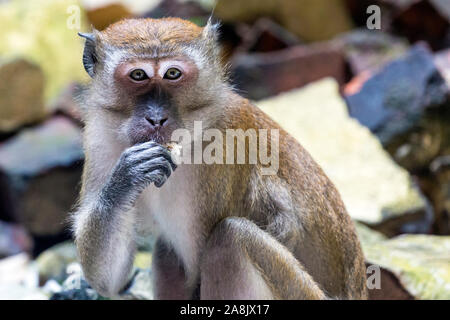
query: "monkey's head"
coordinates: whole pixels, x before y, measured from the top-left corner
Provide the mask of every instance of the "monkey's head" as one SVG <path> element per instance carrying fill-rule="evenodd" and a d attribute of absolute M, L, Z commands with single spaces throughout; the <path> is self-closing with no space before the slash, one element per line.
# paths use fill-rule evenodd
<path fill-rule="evenodd" d="M 226 79 L 226 72 L 220 58 L 220 50 L 217 44 L 217 26 L 209 23 L 203 28 L 188 21 L 175 18 L 163 19 L 131 19 L 118 22 L 100 32 L 95 30 L 90 34 L 79 34 L 86 40 L 83 58 L 83 64 L 92 81 L 87 93 L 87 122 L 91 111 L 108 118 L 109 130 L 113 130 L 118 139 L 130 145 L 151 140 L 161 143 L 168 142 L 174 130 L 180 128 L 192 129 L 194 121 L 211 121 L 215 116 L 220 117 L 220 105 L 224 103 L 223 92 L 228 86 Z"/>

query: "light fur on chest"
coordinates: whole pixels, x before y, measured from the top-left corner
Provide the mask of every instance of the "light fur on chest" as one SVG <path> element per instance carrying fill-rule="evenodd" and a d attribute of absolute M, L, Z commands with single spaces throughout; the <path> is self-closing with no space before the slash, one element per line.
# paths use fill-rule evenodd
<path fill-rule="evenodd" d="M 201 234 L 196 217 L 195 203 L 191 194 L 195 184 L 188 172 L 189 168 L 181 166 L 176 170 L 161 188 L 157 188 L 153 185 L 149 187 L 142 193 L 137 205 L 142 218 L 150 224 L 151 222 L 155 234 L 161 236 L 171 244 L 177 254 L 181 258 L 189 278 L 197 276 L 199 250 L 198 235 Z"/>

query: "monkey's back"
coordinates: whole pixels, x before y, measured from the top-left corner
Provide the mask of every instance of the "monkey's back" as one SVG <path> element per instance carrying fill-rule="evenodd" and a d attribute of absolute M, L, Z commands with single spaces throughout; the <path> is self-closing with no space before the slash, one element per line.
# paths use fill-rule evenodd
<path fill-rule="evenodd" d="M 276 175 L 262 175 L 257 165 L 249 173 L 244 202 L 248 217 L 255 222 L 285 245 L 304 266 L 330 297 L 349 299 L 367 298 L 364 258 L 354 226 L 347 212 L 337 189 L 320 167 L 298 142 L 258 108 L 243 99 L 241 107 L 228 110 L 230 119 L 234 119 L 234 123 L 240 123 L 243 130 L 250 128 L 259 129 L 279 129 L 279 169 Z"/>

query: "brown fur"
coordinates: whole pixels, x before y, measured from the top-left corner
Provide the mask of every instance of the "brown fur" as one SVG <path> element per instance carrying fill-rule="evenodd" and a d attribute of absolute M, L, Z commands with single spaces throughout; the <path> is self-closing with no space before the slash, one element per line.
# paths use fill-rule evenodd
<path fill-rule="evenodd" d="M 152 45 L 159 45 L 163 43 L 167 44 L 176 44 L 184 42 L 189 42 L 199 38 L 203 29 L 191 22 L 177 18 L 153 19 L 150 18 L 146 19 L 126 19 L 111 25 L 100 33 L 107 43 L 117 47 L 123 47 L 134 46 L 138 43 L 146 43 Z"/>
<path fill-rule="evenodd" d="M 156 298 L 199 298 L 352 299 L 366 299 L 364 259 L 354 228 L 336 188 L 301 145 L 258 108 L 235 93 L 223 79 L 224 71 L 218 56 L 213 28 L 210 24 L 204 29 L 184 20 L 169 18 L 158 20 L 126 20 L 113 25 L 101 33 L 97 48 L 101 66 L 85 99 L 86 109 L 85 148 L 87 153 L 79 211 L 75 216 L 75 233 L 84 271 L 92 285 L 106 295 L 113 295 L 125 284 L 127 271 L 133 256 L 136 233 L 132 226 L 143 226 L 151 216 L 160 236 L 156 246 L 154 264 Z M 192 129 L 194 120 L 202 120 L 207 128 L 228 129 L 279 129 L 279 169 L 276 175 L 261 175 L 261 164 L 223 165 L 180 165 L 161 189 L 148 186 L 131 209 L 116 208 L 110 212 L 96 206 L 103 187 L 120 159 L 120 155 L 134 144 L 130 136 L 141 134 L 142 117 L 134 115 L 136 96 L 150 93 L 155 86 L 171 95 L 169 120 L 173 120 L 172 127 Z M 157 68 L 158 62 L 183 57 L 193 64 L 190 76 L 176 84 L 168 84 L 160 76 L 139 84 L 139 90 L 127 79 L 128 64 L 139 64 L 146 68 Z M 128 48 L 131 57 L 126 56 L 113 65 L 101 51 L 106 48 L 106 44 L 119 48 Z M 166 132 L 160 139 L 166 139 L 171 132 Z M 276 146 L 269 146 L 269 153 Z"/>

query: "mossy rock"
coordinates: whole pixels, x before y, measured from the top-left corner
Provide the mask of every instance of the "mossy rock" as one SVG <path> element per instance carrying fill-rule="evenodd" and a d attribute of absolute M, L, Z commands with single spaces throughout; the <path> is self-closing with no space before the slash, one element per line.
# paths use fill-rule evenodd
<path fill-rule="evenodd" d="M 24 58 L 37 65 L 42 69 L 45 77 L 45 83 L 44 98 L 46 103 L 53 98 L 69 83 L 73 81 L 84 81 L 88 79 L 82 64 L 83 41 L 77 36 L 77 32 L 89 29 L 85 24 L 84 14 L 76 0 L 60 0 L 56 1 L 46 0 L 33 1 L 23 0 L 0 2 L 0 56 L 4 59 Z M 80 29 L 72 28 L 73 16 L 76 12 L 71 9 L 80 10 Z"/>
<path fill-rule="evenodd" d="M 62 281 L 66 276 L 66 269 L 69 264 L 76 261 L 77 257 L 76 248 L 73 242 L 67 241 L 51 247 L 42 253 L 37 257 L 36 262 L 38 267 L 39 275 L 39 281 L 41 284 L 45 283 L 48 279 L 54 279 L 58 281 Z"/>
<path fill-rule="evenodd" d="M 450 236 L 416 235 L 403 235 L 390 239 L 385 238 L 383 235 L 360 224 L 357 224 L 357 229 L 367 263 L 377 265 L 393 274 L 398 280 L 399 285 L 403 287 L 411 296 L 417 299 L 435 299 L 450 300 Z"/>
<path fill-rule="evenodd" d="M 349 116 L 345 102 L 339 93 L 338 84 L 332 79 L 324 79 L 299 89 L 258 102 L 257 105 L 300 142 L 319 164 L 337 187 L 352 218 L 375 227 L 390 236 L 403 232 L 424 232 L 431 226 L 431 219 L 426 202 L 418 190 L 412 185 L 409 173 L 394 162 L 376 137 L 365 127 Z"/>
<path fill-rule="evenodd" d="M 0 61 L 0 132 L 6 132 L 13 131 L 24 125 L 34 123 L 43 119 L 46 114 L 44 106 L 43 90 L 44 88 L 44 76 L 41 68 L 37 65 L 21 58 L 7 59 Z"/>
<path fill-rule="evenodd" d="M 227 22 L 234 22 L 238 21 L 251 22 L 260 17 L 266 16 L 275 20 L 288 30 L 306 41 L 318 41 L 330 39 L 340 33 L 350 30 L 352 25 L 349 13 L 343 0 L 317 0 L 313 1 L 305 0 L 219 0 L 214 12 L 218 17 Z M 326 25 L 322 21 L 327 21 Z"/>

